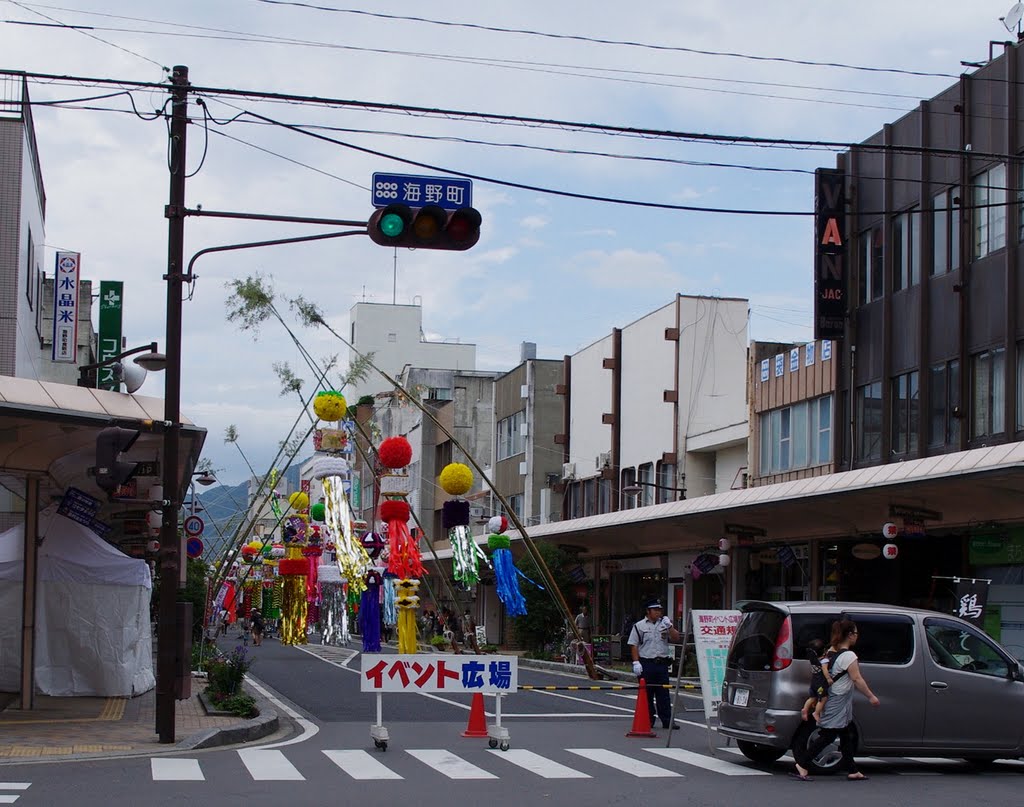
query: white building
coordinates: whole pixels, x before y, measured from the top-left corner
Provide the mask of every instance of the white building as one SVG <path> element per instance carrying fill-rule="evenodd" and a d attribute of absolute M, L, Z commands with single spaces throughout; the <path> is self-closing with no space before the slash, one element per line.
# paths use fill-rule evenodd
<path fill-rule="evenodd" d="M 418 305 L 397 305 L 359 302 L 350 309 L 350 340 L 358 352 L 364 354 L 373 353 L 373 364 L 396 379 L 406 366 L 446 370 L 475 370 L 476 346 L 472 344 L 446 341 L 429 341 L 425 339 L 422 322 L 422 307 Z M 378 374 L 372 371 L 365 381 L 345 390 L 346 398 L 354 404 L 361 397 L 382 392 L 390 392 L 393 388 Z M 423 396 L 441 400 L 450 398 L 452 390 L 438 390 Z"/>

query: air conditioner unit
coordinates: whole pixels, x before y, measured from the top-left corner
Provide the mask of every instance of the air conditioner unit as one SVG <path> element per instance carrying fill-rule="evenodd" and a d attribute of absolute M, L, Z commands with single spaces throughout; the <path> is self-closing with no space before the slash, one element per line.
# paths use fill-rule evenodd
<path fill-rule="evenodd" d="M 475 506 L 471 506 L 469 510 L 470 520 L 476 520 L 482 518 L 484 514 L 484 507 L 477 505 Z"/>
<path fill-rule="evenodd" d="M 611 457 L 610 452 L 601 452 L 595 459 L 595 466 L 596 470 L 601 470 L 610 467 L 611 461 Z"/>
<path fill-rule="evenodd" d="M 571 481 L 576 479 L 576 463 L 570 463 L 563 463 L 562 470 L 562 481 Z"/>

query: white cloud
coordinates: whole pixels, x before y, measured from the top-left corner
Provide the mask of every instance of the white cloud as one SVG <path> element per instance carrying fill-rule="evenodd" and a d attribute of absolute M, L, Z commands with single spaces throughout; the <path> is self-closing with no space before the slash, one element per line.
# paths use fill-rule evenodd
<path fill-rule="evenodd" d="M 661 287 L 669 290 L 681 285 L 683 277 L 671 269 L 663 256 L 657 253 L 624 249 L 611 252 L 589 251 L 576 256 L 571 263 L 572 271 L 588 282 L 602 288 L 629 289 Z"/>
<path fill-rule="evenodd" d="M 522 228 L 533 230 L 537 230 L 542 229 L 548 225 L 549 221 L 547 217 L 536 215 L 531 215 L 522 218 L 519 223 Z"/>

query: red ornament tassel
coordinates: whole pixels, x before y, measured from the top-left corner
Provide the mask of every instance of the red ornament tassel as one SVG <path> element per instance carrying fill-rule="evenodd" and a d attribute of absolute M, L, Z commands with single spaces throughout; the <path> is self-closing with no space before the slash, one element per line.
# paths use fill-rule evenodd
<path fill-rule="evenodd" d="M 420 578 L 425 574 L 417 542 L 412 538 L 407 523 L 401 520 L 388 520 L 387 524 L 390 553 L 388 565 L 388 571 L 400 578 Z"/>

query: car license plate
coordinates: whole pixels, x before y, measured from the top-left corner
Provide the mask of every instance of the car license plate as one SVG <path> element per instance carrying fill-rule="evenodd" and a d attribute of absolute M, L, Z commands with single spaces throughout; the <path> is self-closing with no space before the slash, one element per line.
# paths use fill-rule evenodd
<path fill-rule="evenodd" d="M 748 705 L 750 691 L 746 689 L 737 689 L 734 693 L 733 705 L 743 707 Z"/>

